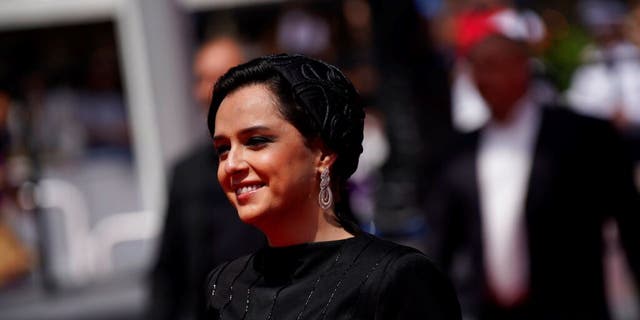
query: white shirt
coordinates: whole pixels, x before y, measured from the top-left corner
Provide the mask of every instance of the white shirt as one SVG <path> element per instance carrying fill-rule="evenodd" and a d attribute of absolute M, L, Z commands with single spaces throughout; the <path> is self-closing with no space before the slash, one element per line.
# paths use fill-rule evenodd
<path fill-rule="evenodd" d="M 578 68 L 573 75 L 571 86 L 567 91 L 566 96 L 571 107 L 579 113 L 604 119 L 613 119 L 616 113 L 622 113 L 627 120 L 636 125 L 640 125 L 640 51 L 634 45 L 627 43 L 620 43 L 607 50 L 595 48 L 590 52 L 590 57 L 593 61 Z M 607 65 L 605 54 L 612 62 Z"/>
<path fill-rule="evenodd" d="M 482 228 L 483 234 L 485 266 L 488 282 L 500 304 L 508 306 L 516 302 L 528 289 L 528 255 L 524 214 L 527 189 L 533 158 L 534 148 L 540 122 L 540 110 L 538 105 L 525 96 L 517 105 L 512 116 L 507 123 L 490 122 L 481 134 L 477 162 Z"/>

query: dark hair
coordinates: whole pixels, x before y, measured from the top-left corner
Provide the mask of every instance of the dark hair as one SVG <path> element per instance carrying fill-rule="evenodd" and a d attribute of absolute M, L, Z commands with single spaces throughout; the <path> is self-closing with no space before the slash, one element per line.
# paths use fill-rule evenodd
<path fill-rule="evenodd" d="M 299 55 L 281 54 L 261 57 L 232 68 L 218 80 L 214 87 L 208 118 L 209 131 L 213 136 L 216 113 L 223 99 L 230 93 L 242 87 L 253 84 L 265 84 L 279 100 L 279 113 L 297 129 L 307 141 L 317 138 L 321 139 L 325 146 L 338 155 L 331 169 L 331 176 L 336 197 L 336 217 L 339 223 L 349 231 L 354 231 L 352 227 L 353 219 L 347 216 L 346 204 L 341 203 L 340 195 L 344 194 L 347 179 L 355 172 L 362 149 L 363 131 L 365 114 L 360 97 L 351 83 L 339 69 L 324 62 Z"/>

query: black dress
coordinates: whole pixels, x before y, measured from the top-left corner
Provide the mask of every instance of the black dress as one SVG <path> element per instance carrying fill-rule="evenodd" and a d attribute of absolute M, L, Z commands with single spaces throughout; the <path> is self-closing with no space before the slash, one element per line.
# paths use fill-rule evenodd
<path fill-rule="evenodd" d="M 207 296 L 209 319 L 276 319 L 280 320 L 291 319 L 461 319 L 457 298 L 450 283 L 423 254 L 417 250 L 382 240 L 368 234 L 361 234 L 355 237 L 343 240 L 304 244 L 278 248 L 266 247 L 255 253 L 218 266 L 209 276 Z"/>

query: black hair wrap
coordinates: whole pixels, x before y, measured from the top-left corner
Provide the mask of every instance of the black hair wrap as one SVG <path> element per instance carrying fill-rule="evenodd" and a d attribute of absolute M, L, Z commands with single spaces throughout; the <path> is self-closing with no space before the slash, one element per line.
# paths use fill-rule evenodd
<path fill-rule="evenodd" d="M 350 81 L 335 67 L 320 61 L 299 55 L 281 54 L 263 57 L 291 86 L 295 101 L 304 113 L 311 119 L 316 130 L 326 145 L 338 154 L 339 159 L 336 163 L 334 169 L 340 178 L 345 180 L 356 170 L 359 156 L 362 152 L 363 128 L 365 114 L 359 97 Z"/>

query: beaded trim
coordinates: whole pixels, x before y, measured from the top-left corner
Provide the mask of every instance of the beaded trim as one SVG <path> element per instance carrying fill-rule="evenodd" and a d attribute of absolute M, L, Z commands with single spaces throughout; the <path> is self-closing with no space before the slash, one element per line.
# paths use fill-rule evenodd
<path fill-rule="evenodd" d="M 369 278 L 371 274 L 373 274 L 377 269 L 382 261 L 392 254 L 396 250 L 392 249 L 386 253 L 374 264 L 358 286 L 358 301 L 362 293 L 362 289 Z M 350 314 L 349 318 L 353 318 L 354 311 L 357 304 L 355 304 L 350 313 Z"/>
<path fill-rule="evenodd" d="M 230 263 L 231 262 L 226 262 L 221 268 L 221 269 L 216 276 L 216 278 L 211 288 L 210 289 L 212 293 L 211 294 L 212 299 L 215 296 L 216 292 L 217 283 L 221 274 L 223 273 L 226 268 Z"/>
<path fill-rule="evenodd" d="M 250 300 L 252 291 L 251 291 L 256 284 L 261 278 L 262 280 L 262 276 L 258 276 L 251 284 L 247 290 L 247 294 L 245 308 L 244 313 L 242 317 L 242 319 L 245 319 L 248 313 L 250 305 Z"/>
<path fill-rule="evenodd" d="M 330 296 L 326 304 L 323 308 L 321 312 L 321 319 L 325 319 L 326 317 L 329 306 L 333 300 L 335 294 L 341 285 L 342 285 L 343 281 L 347 274 L 353 266 L 360 256 L 368 247 L 371 243 L 372 242 L 370 239 L 369 241 L 360 251 L 343 272 L 340 278 L 335 287 L 332 291 Z"/>
<path fill-rule="evenodd" d="M 220 309 L 219 313 L 220 315 L 219 320 L 223 320 L 224 313 L 223 313 L 225 309 L 231 302 L 233 298 L 233 286 L 237 280 L 244 272 L 249 264 L 249 262 L 253 260 L 255 254 L 253 254 L 245 263 L 241 271 L 236 275 L 232 281 L 229 286 L 229 296 L 228 300 Z"/>
<path fill-rule="evenodd" d="M 317 287 L 317 285 L 323 277 L 327 274 L 333 269 L 340 259 L 342 255 L 342 248 L 341 246 L 340 250 L 337 255 L 336 258 L 331 266 L 321 274 L 321 276 L 316 279 L 312 288 L 308 295 L 304 305 L 302 309 L 299 313 L 296 318 L 296 320 L 298 320 L 302 319 L 302 316 L 307 307 L 308 303 L 310 302 L 311 298 Z"/>

